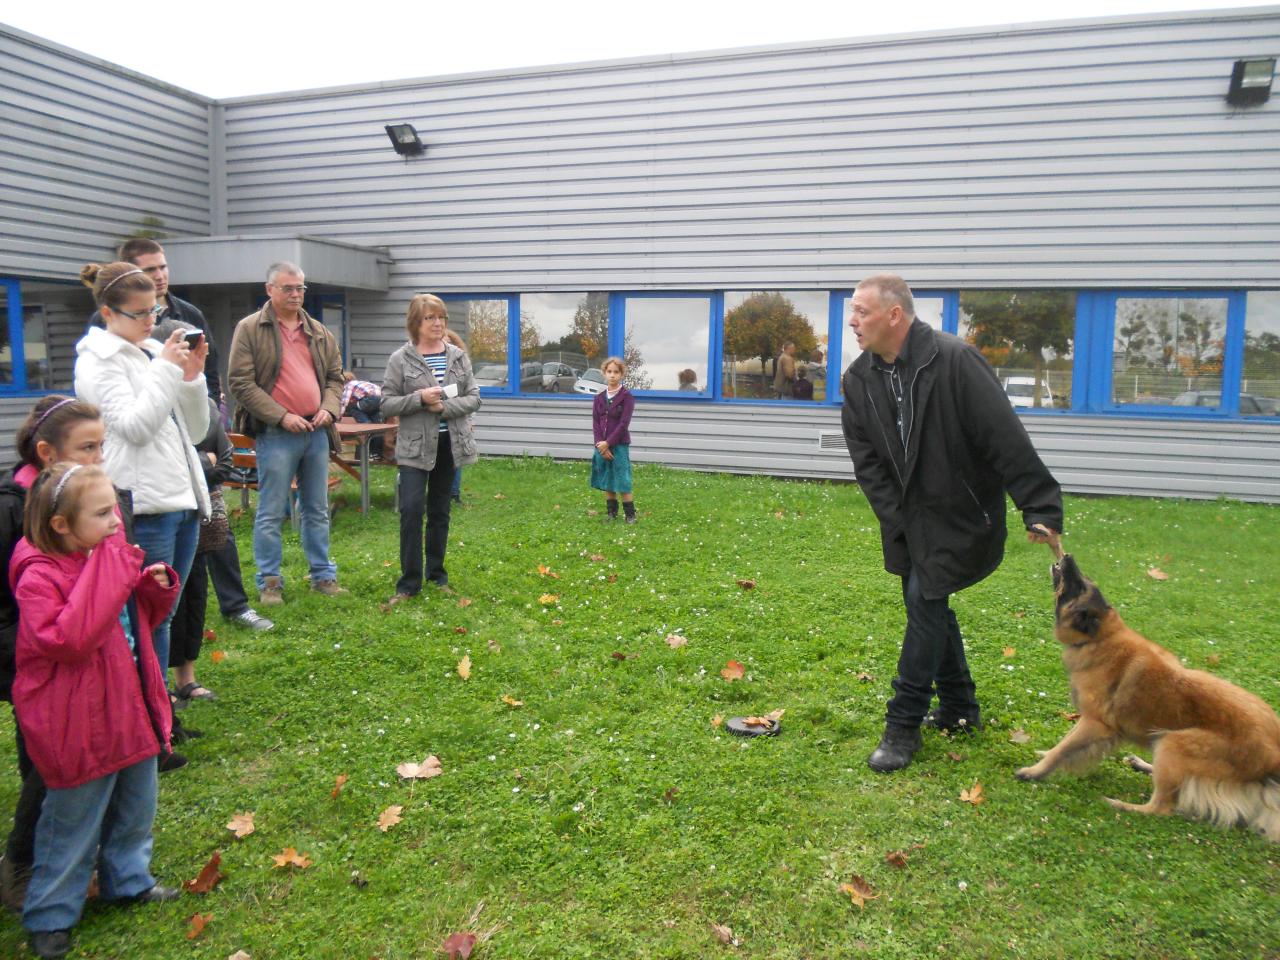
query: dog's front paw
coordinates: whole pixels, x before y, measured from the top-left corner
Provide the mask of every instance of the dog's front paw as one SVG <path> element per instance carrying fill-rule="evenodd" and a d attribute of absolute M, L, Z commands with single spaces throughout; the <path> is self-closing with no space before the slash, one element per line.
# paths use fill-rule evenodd
<path fill-rule="evenodd" d="M 1015 777 L 1022 781 L 1036 781 L 1042 778 L 1044 774 L 1034 766 L 1030 766 L 1021 768 L 1015 771 Z"/>

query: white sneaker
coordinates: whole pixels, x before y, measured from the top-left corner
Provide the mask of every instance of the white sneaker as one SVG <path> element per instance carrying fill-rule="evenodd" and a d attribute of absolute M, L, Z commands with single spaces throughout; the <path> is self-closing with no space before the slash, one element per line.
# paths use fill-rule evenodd
<path fill-rule="evenodd" d="M 256 631 L 266 631 L 274 628 L 274 621 L 262 616 L 252 609 L 249 609 L 244 612 L 232 618 L 232 622 L 247 627 Z"/>

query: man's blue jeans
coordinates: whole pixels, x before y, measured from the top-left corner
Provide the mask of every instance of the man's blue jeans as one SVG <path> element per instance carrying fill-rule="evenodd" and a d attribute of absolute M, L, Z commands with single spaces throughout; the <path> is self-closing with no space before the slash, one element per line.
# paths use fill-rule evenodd
<path fill-rule="evenodd" d="M 896 677 L 892 684 L 895 693 L 887 705 L 886 722 L 916 729 L 929 709 L 935 689 L 941 706 L 960 717 L 977 713 L 976 689 L 967 664 L 960 629 L 947 597 L 927 600 L 921 592 L 918 577 L 913 569 L 910 575 L 902 579 L 902 589 L 907 621 Z"/>
<path fill-rule="evenodd" d="M 144 552 L 146 566 L 161 561 L 175 568 L 184 590 L 189 576 L 199 537 L 199 515 L 196 509 L 156 514 L 136 514 L 134 518 L 134 537 Z M 153 631 L 153 644 L 162 670 L 167 672 L 170 643 L 170 624 L 175 610 L 171 609 L 164 622 Z"/>
<path fill-rule="evenodd" d="M 259 493 L 253 536 L 253 549 L 256 568 L 255 582 L 261 590 L 267 577 L 280 577 L 282 560 L 282 526 L 286 517 L 293 478 L 297 476 L 299 499 L 298 506 L 302 549 L 307 560 L 312 584 L 337 578 L 337 569 L 329 554 L 329 518 L 327 494 L 329 447 L 327 430 L 293 433 L 278 427 L 269 427 L 256 437 L 256 447 Z"/>
<path fill-rule="evenodd" d="M 151 889 L 156 882 L 149 869 L 152 851 L 152 827 L 156 809 L 157 763 L 153 757 L 106 776 L 70 789 L 48 789 L 36 832 L 34 867 L 21 918 L 27 930 L 40 933 L 74 927 L 82 912 L 96 860 L 102 899 L 130 898 Z"/>

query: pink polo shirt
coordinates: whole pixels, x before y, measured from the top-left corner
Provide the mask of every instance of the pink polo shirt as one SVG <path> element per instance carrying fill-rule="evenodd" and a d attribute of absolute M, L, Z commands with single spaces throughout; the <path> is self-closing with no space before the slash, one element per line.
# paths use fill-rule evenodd
<path fill-rule="evenodd" d="M 322 398 L 309 348 L 309 339 L 300 322 L 291 328 L 277 318 L 282 344 L 282 359 L 280 373 L 271 393 L 272 398 L 289 412 L 305 418 L 309 418 L 320 410 Z"/>

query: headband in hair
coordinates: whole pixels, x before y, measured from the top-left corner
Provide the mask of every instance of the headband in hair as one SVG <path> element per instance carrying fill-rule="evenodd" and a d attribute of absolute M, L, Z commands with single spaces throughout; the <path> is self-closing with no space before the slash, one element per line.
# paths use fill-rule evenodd
<path fill-rule="evenodd" d="M 41 424 L 56 410 L 69 403 L 75 402 L 76 397 L 68 397 L 61 400 L 50 407 L 38 418 L 33 428 L 33 433 L 38 430 Z"/>
<path fill-rule="evenodd" d="M 54 491 L 52 503 L 52 507 L 56 508 L 57 503 L 68 481 L 74 473 L 83 467 L 83 464 L 73 464 L 59 480 Z"/>
<path fill-rule="evenodd" d="M 107 290 L 122 278 L 135 274 L 141 274 L 145 272 L 138 268 L 134 268 L 134 269 L 121 273 L 106 284 L 103 288 L 102 293 L 105 294 Z"/>

